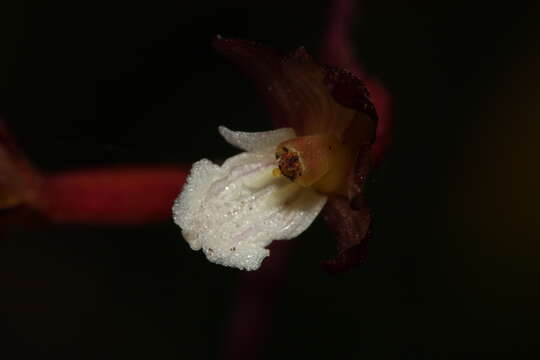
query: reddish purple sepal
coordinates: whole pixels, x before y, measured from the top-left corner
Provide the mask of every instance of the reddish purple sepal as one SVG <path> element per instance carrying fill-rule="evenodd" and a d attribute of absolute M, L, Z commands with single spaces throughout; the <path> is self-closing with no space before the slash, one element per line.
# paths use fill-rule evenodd
<path fill-rule="evenodd" d="M 337 67 L 327 67 L 324 83 L 328 88 L 334 100 L 344 106 L 361 112 L 367 115 L 376 123 L 378 119 L 377 113 L 375 107 L 371 101 L 369 92 L 362 80 L 358 79 L 355 75 L 348 71 Z"/>
<path fill-rule="evenodd" d="M 254 79 L 256 85 L 263 96 L 272 120 L 276 128 L 289 126 L 294 128 L 298 133 L 302 133 L 304 120 L 316 116 L 317 106 L 317 96 L 304 86 L 305 82 L 294 75 L 302 73 L 302 77 L 317 76 L 318 69 L 314 67 L 310 57 L 302 48 L 286 59 L 281 56 L 271 49 L 255 42 L 237 39 L 228 39 L 219 37 L 214 38 L 213 45 L 221 53 L 227 56 L 235 63 L 249 76 Z M 311 74 L 298 70 L 311 65 Z"/>
<path fill-rule="evenodd" d="M 377 118 L 374 106 L 369 98 L 369 94 L 363 82 L 347 71 L 332 67 L 324 67 L 314 62 L 312 58 L 302 46 L 288 56 L 282 56 L 271 49 L 256 42 L 238 39 L 229 39 L 218 36 L 213 39 L 213 46 L 221 53 L 227 56 L 249 76 L 255 80 L 256 85 L 263 96 L 272 120 L 276 127 L 292 126 L 299 135 L 304 135 L 307 122 L 312 121 L 326 115 L 330 117 L 334 116 L 333 112 L 329 111 L 328 102 L 334 101 L 342 105 L 366 114 L 375 122 Z"/>
<path fill-rule="evenodd" d="M 330 197 L 324 209 L 323 218 L 334 233 L 337 241 L 337 246 L 338 254 L 333 258 L 322 263 L 325 269 L 332 273 L 339 273 L 348 270 L 364 261 L 367 253 L 367 242 L 371 235 L 371 215 L 368 208 L 364 207 L 360 210 L 355 210 L 351 208 L 351 204 L 344 198 Z"/>

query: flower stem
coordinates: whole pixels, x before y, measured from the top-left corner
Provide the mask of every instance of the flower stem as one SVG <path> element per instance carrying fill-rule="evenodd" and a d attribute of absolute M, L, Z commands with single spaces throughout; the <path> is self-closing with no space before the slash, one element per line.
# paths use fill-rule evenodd
<path fill-rule="evenodd" d="M 115 168 L 106 168 L 69 171 L 45 176 L 42 186 L 40 200 L 38 206 L 42 208 L 47 217 L 54 223 L 76 223 L 94 225 L 132 225 L 145 224 L 163 221 L 171 217 L 171 208 L 174 200 L 186 179 L 188 169 L 180 166 L 123 166 Z"/>

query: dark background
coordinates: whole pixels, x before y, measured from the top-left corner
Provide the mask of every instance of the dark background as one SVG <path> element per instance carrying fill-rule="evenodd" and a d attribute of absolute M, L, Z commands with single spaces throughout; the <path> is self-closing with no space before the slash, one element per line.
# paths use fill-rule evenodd
<path fill-rule="evenodd" d="M 338 278 L 327 275 L 317 264 L 335 252 L 330 233 L 320 220 L 297 239 L 284 290 L 278 294 L 263 358 L 435 359 L 490 358 L 502 355 L 509 359 L 534 358 L 540 348 L 538 336 L 540 295 L 539 286 L 540 185 L 539 154 L 540 27 L 538 7 L 526 3 L 391 1 L 362 1 L 357 8 L 353 32 L 357 55 L 369 72 L 383 81 L 394 100 L 395 142 L 383 166 L 375 173 L 369 187 L 369 201 L 375 212 L 375 235 L 366 264 Z M 249 81 L 209 46 L 213 34 L 254 39 L 286 52 L 302 44 L 317 57 L 331 1 L 234 1 L 119 2 L 5 1 L 0 6 L 0 111 L 19 139 L 23 149 L 38 167 L 47 171 L 124 163 L 188 163 L 203 157 L 218 159 L 232 155 L 235 151 L 219 138 L 216 128 L 220 123 L 241 130 L 262 130 L 270 128 L 264 107 Z M 66 358 L 77 359 L 146 357 L 152 359 L 220 359 L 240 272 L 208 263 L 202 254 L 192 252 L 182 239 L 178 228 L 172 223 L 134 228 L 67 227 L 46 229 L 13 229 L 2 241 L 0 252 L 0 315 L 3 358 Z"/>

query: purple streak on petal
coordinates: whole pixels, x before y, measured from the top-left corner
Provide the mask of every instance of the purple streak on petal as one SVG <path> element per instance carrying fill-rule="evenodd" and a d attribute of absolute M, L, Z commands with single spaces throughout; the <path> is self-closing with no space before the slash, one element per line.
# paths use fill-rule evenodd
<path fill-rule="evenodd" d="M 379 122 L 377 128 L 377 134 L 375 143 L 372 152 L 373 162 L 375 166 L 379 164 L 383 158 L 391 143 L 391 119 L 392 115 L 391 108 L 391 98 L 387 91 L 379 80 L 368 75 L 356 59 L 354 55 L 354 49 L 350 37 L 350 28 L 353 21 L 353 16 L 355 9 L 353 0 L 335 0 L 333 9 L 332 9 L 326 35 L 323 56 L 324 60 L 329 64 L 347 69 L 360 78 L 364 80 L 371 94 L 371 97 L 378 112 Z"/>

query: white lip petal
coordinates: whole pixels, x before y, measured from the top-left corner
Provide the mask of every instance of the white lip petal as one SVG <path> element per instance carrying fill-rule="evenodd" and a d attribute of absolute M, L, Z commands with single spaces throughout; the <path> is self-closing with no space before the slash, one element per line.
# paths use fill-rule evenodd
<path fill-rule="evenodd" d="M 175 202 L 173 209 L 175 222 L 182 228 L 182 233 L 193 250 L 202 249 L 209 260 L 215 263 L 247 270 L 256 270 L 269 252 L 266 248 L 273 240 L 290 239 L 299 235 L 312 223 L 326 202 L 326 198 L 310 189 L 301 187 L 282 177 L 272 176 L 272 170 L 276 167 L 274 153 L 248 152 L 230 158 L 220 167 L 205 159 L 195 163 L 182 192 Z"/>
<path fill-rule="evenodd" d="M 230 144 L 245 151 L 258 151 L 265 150 L 270 147 L 275 147 L 283 141 L 296 137 L 295 131 L 291 128 L 282 128 L 274 130 L 261 132 L 247 132 L 233 131 L 221 125 L 218 129 L 220 133 L 225 139 Z"/>

